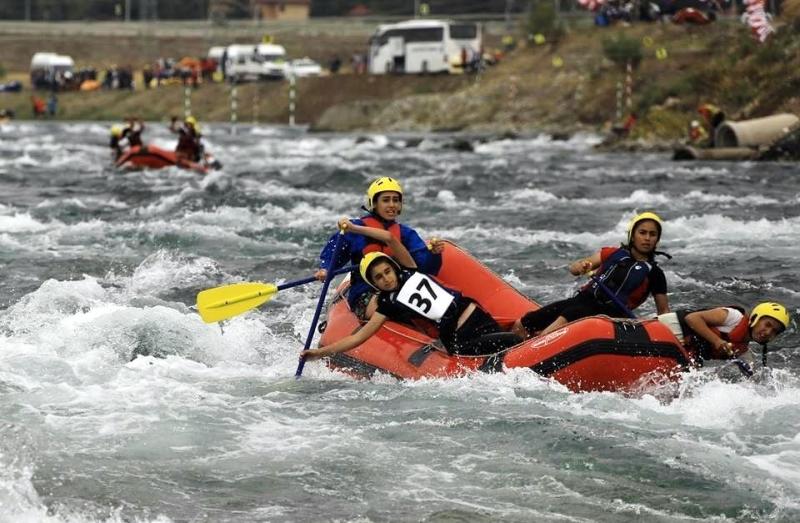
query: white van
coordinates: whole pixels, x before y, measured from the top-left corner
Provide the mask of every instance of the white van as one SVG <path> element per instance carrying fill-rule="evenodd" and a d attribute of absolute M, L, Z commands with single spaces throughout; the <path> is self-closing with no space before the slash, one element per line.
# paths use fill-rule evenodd
<path fill-rule="evenodd" d="M 225 53 L 226 58 L 224 71 L 226 78 L 236 82 L 252 80 L 284 79 L 287 74 L 287 67 L 286 52 L 283 46 L 271 44 L 241 45 L 228 45 Z"/>
<path fill-rule="evenodd" d="M 219 65 L 221 61 L 227 47 L 221 46 L 214 46 L 209 49 L 207 53 L 207 59 L 214 60 Z"/>
<path fill-rule="evenodd" d="M 70 56 L 49 52 L 38 52 L 33 55 L 31 61 L 30 72 L 31 82 L 34 88 L 54 88 L 58 86 L 60 80 L 71 79 L 73 74 L 74 62 Z"/>

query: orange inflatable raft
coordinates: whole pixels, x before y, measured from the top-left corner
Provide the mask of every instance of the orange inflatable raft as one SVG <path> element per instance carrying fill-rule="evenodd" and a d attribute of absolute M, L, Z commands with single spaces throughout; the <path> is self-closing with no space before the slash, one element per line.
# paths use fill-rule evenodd
<path fill-rule="evenodd" d="M 376 334 L 361 345 L 347 352 L 334 355 L 326 361 L 330 367 L 361 377 L 369 377 L 378 371 L 403 379 L 453 377 L 472 372 L 526 367 L 563 384 L 573 391 L 634 391 L 652 380 L 673 379 L 690 365 L 690 356 L 668 327 L 656 320 L 633 321 L 599 316 L 581 319 L 545 336 L 529 339 L 493 357 L 450 356 L 435 338 L 407 325 L 387 321 Z M 452 243 L 447 243 L 443 255 L 442 269 L 436 279 L 446 286 L 458 290 L 474 299 L 502 325 L 508 327 L 526 312 L 538 309 L 539 305 L 527 298 L 470 255 Z M 345 296 L 350 284 L 346 279 L 339 287 L 328 311 L 320 346 L 327 345 L 356 331 L 361 324 L 349 307 Z"/>
<path fill-rule="evenodd" d="M 186 160 L 178 161 L 174 152 L 157 147 L 153 145 L 137 146 L 132 147 L 125 151 L 115 163 L 116 167 L 133 170 L 138 169 L 159 169 L 173 166 L 194 171 L 203 174 L 207 172 L 208 168 L 204 165 Z"/>

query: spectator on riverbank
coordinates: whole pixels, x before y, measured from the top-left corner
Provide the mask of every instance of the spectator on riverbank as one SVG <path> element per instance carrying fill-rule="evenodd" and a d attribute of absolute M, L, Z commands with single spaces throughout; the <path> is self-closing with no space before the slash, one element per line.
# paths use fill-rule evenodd
<path fill-rule="evenodd" d="M 337 74 L 339 71 L 341 67 L 342 62 L 339 56 L 337 55 L 338 56 L 334 56 L 330 63 L 329 68 L 330 73 L 333 74 Z"/>
<path fill-rule="evenodd" d="M 635 125 L 637 121 L 637 112 L 631 112 L 621 124 L 616 125 L 612 127 L 612 131 L 617 138 L 627 138 Z"/>
<path fill-rule="evenodd" d="M 58 100 L 55 91 L 52 91 L 48 99 L 47 104 L 47 113 L 50 118 L 55 117 L 58 111 Z"/>
<path fill-rule="evenodd" d="M 715 105 L 710 103 L 703 103 L 698 108 L 698 113 L 702 116 L 706 133 L 708 137 L 708 143 L 709 147 L 715 147 L 715 133 L 720 124 L 725 121 L 725 114 L 722 109 Z"/>
<path fill-rule="evenodd" d="M 148 65 L 143 68 L 142 72 L 144 87 L 145 89 L 149 89 L 151 87 L 151 83 L 154 77 L 153 68 Z"/>
<path fill-rule="evenodd" d="M 708 134 L 698 120 L 692 120 L 689 125 L 688 132 L 688 141 L 690 145 L 701 146 L 708 146 Z"/>
<path fill-rule="evenodd" d="M 34 118 L 40 118 L 44 116 L 45 112 L 45 101 L 39 97 L 35 96 L 36 95 L 31 95 L 32 110 Z"/>

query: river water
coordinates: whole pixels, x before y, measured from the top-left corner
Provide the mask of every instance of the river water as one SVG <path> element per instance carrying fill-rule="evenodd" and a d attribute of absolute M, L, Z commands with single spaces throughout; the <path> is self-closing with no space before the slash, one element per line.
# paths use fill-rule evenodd
<path fill-rule="evenodd" d="M 205 127 L 208 147 L 226 167 L 205 177 L 176 169 L 124 174 L 109 168 L 106 124 L 40 124 L 20 122 L 0 127 L 0 522 L 195 521 L 511 522 L 550 521 L 799 521 L 800 515 L 800 341 L 794 328 L 775 341 L 769 369 L 748 382 L 723 365 L 691 373 L 666 394 L 574 393 L 529 371 L 403 383 L 387 376 L 359 382 L 313 361 L 299 381 L 292 377 L 320 287 L 316 284 L 282 292 L 262 308 L 220 326 L 203 324 L 191 307 L 198 290 L 234 281 L 283 281 L 311 274 L 318 252 L 340 216 L 357 216 L 368 181 L 383 174 L 400 178 L 406 190 L 403 220 L 425 234 L 454 240 L 541 304 L 568 296 L 579 285 L 566 271 L 567 262 L 622 240 L 634 211 L 655 210 L 666 220 L 661 247 L 675 257 L 663 263 L 673 308 L 779 300 L 797 314 L 799 303 L 800 177 L 796 164 L 671 163 L 664 155 L 602 154 L 591 149 L 597 137 L 579 136 L 565 142 L 542 137 L 473 142 L 475 152 L 453 150 L 454 136 L 314 135 L 291 129 Z M 169 147 L 175 143 L 160 124 L 146 130 L 148 140 Z"/>

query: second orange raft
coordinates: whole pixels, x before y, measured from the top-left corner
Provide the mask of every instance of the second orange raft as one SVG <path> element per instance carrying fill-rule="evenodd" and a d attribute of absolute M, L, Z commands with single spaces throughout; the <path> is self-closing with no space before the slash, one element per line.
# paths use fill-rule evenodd
<path fill-rule="evenodd" d="M 159 169 L 174 166 L 203 174 L 207 172 L 208 168 L 202 164 L 185 160 L 178 160 L 174 152 L 152 145 L 134 146 L 125 151 L 115 163 L 117 167 L 125 169 Z"/>

